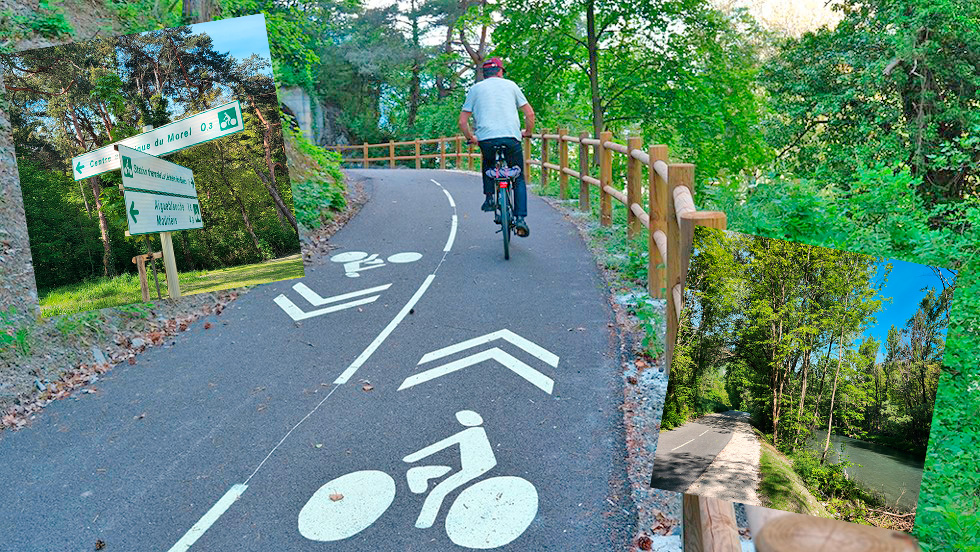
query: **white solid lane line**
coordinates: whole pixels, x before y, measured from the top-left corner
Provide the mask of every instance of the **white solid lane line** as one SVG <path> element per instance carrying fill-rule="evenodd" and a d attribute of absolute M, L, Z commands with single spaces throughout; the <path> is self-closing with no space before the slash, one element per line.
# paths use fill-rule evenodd
<path fill-rule="evenodd" d="M 453 210 L 451 232 L 443 255 L 432 274 L 428 276 L 410 300 L 382 332 L 337 379 L 333 388 L 315 407 L 293 426 L 269 452 L 243 484 L 234 485 L 168 552 L 185 552 L 230 506 L 245 490 L 249 482 L 272 455 L 298 426 L 305 422 L 334 392 L 340 384 L 345 383 L 382 343 L 404 317 L 414 306 L 426 291 L 435 277 L 436 273 L 446 258 L 455 236 L 457 215 L 455 203 L 451 195 L 439 182 L 431 180 L 444 191 Z"/>
<path fill-rule="evenodd" d="M 696 439 L 692 439 L 688 441 L 670 450 L 672 451 L 676 450 L 694 441 Z"/>
<path fill-rule="evenodd" d="M 177 543 L 170 548 L 169 552 L 184 552 L 190 548 L 204 533 L 242 494 L 248 486 L 244 484 L 236 484 L 231 487 L 208 511 L 195 525 L 191 527 Z"/>
<path fill-rule="evenodd" d="M 707 432 L 711 430 L 709 429 L 710 430 L 706 430 L 699 435 L 698 437 L 702 436 L 707 433 Z"/>

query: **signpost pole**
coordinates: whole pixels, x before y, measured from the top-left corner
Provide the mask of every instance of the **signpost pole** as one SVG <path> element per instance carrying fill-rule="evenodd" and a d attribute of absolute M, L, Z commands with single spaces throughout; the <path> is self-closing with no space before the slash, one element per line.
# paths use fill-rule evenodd
<path fill-rule="evenodd" d="M 175 256 L 173 249 L 171 232 L 161 232 L 160 235 L 162 253 L 168 288 L 168 294 L 170 298 L 175 299 L 181 297 L 179 286 Z M 150 258 L 157 287 L 158 297 L 161 295 L 155 265 L 155 259 Z M 141 131 L 146 132 L 153 129 L 153 125 L 145 125 Z M 149 241 L 147 238 L 147 243 L 149 247 Z"/>

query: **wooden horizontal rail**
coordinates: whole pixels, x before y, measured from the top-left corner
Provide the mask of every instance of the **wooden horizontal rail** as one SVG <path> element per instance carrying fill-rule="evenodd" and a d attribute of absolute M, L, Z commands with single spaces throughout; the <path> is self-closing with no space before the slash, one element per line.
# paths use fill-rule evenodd
<path fill-rule="evenodd" d="M 524 174 L 527 178 L 531 167 L 539 167 L 541 187 L 546 187 L 553 170 L 557 175 L 559 198 L 566 198 L 568 178 L 579 180 L 579 209 L 589 211 L 591 186 L 598 188 L 600 201 L 600 222 L 604 227 L 612 224 L 612 199 L 626 207 L 627 216 L 626 233 L 631 238 L 640 232 L 646 232 L 648 256 L 648 290 L 650 295 L 667 299 L 667 366 L 669 370 L 683 302 L 683 292 L 695 225 L 723 228 L 728 224 L 723 212 L 697 211 L 694 201 L 694 165 L 669 163 L 667 145 L 654 145 L 644 150 L 640 137 L 630 137 L 625 145 L 614 141 L 610 131 L 591 138 L 587 132 L 571 134 L 564 127 L 523 137 Z M 336 146 L 331 148 L 344 152 L 344 162 L 395 167 L 396 162 L 415 161 L 415 168 L 420 168 L 423 160 L 438 159 L 438 166 L 445 169 L 449 161 L 457 168 L 478 169 L 482 155 L 460 135 L 386 143 Z M 625 180 L 613 176 L 613 157 L 616 153 L 627 156 Z M 373 148 L 387 148 L 386 156 L 370 156 L 367 152 Z M 532 140 L 540 140 L 539 158 L 532 158 Z M 436 153 L 423 153 L 422 145 L 437 144 Z M 396 155 L 396 148 L 413 147 L 415 153 L 406 155 L 404 148 Z M 593 175 L 590 166 L 599 165 L 598 174 Z"/>

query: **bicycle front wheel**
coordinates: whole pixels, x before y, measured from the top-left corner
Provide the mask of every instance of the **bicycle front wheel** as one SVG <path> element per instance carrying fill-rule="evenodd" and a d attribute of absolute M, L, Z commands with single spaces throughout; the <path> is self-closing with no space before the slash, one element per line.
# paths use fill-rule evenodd
<path fill-rule="evenodd" d="M 506 192 L 502 190 L 498 187 L 498 204 L 500 207 L 501 231 L 503 239 L 504 256 L 505 260 L 509 260 L 509 251 L 512 217 L 510 210 L 510 206 Z"/>
<path fill-rule="evenodd" d="M 301 535 L 307 539 L 325 542 L 341 540 L 353 536 L 374 523 L 389 507 L 395 496 L 396 488 L 394 479 L 384 471 L 364 470 L 350 473 L 332 480 L 318 489 L 301 509 L 298 518 L 298 528 Z"/>

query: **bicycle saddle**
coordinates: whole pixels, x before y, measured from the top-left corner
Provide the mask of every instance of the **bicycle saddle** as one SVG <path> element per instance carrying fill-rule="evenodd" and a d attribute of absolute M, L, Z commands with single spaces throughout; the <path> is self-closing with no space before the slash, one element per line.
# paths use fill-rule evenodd
<path fill-rule="evenodd" d="M 510 167 L 505 167 L 500 169 L 492 168 L 485 171 L 486 175 L 492 178 L 510 178 L 515 177 L 521 174 L 521 167 L 517 166 Z"/>

